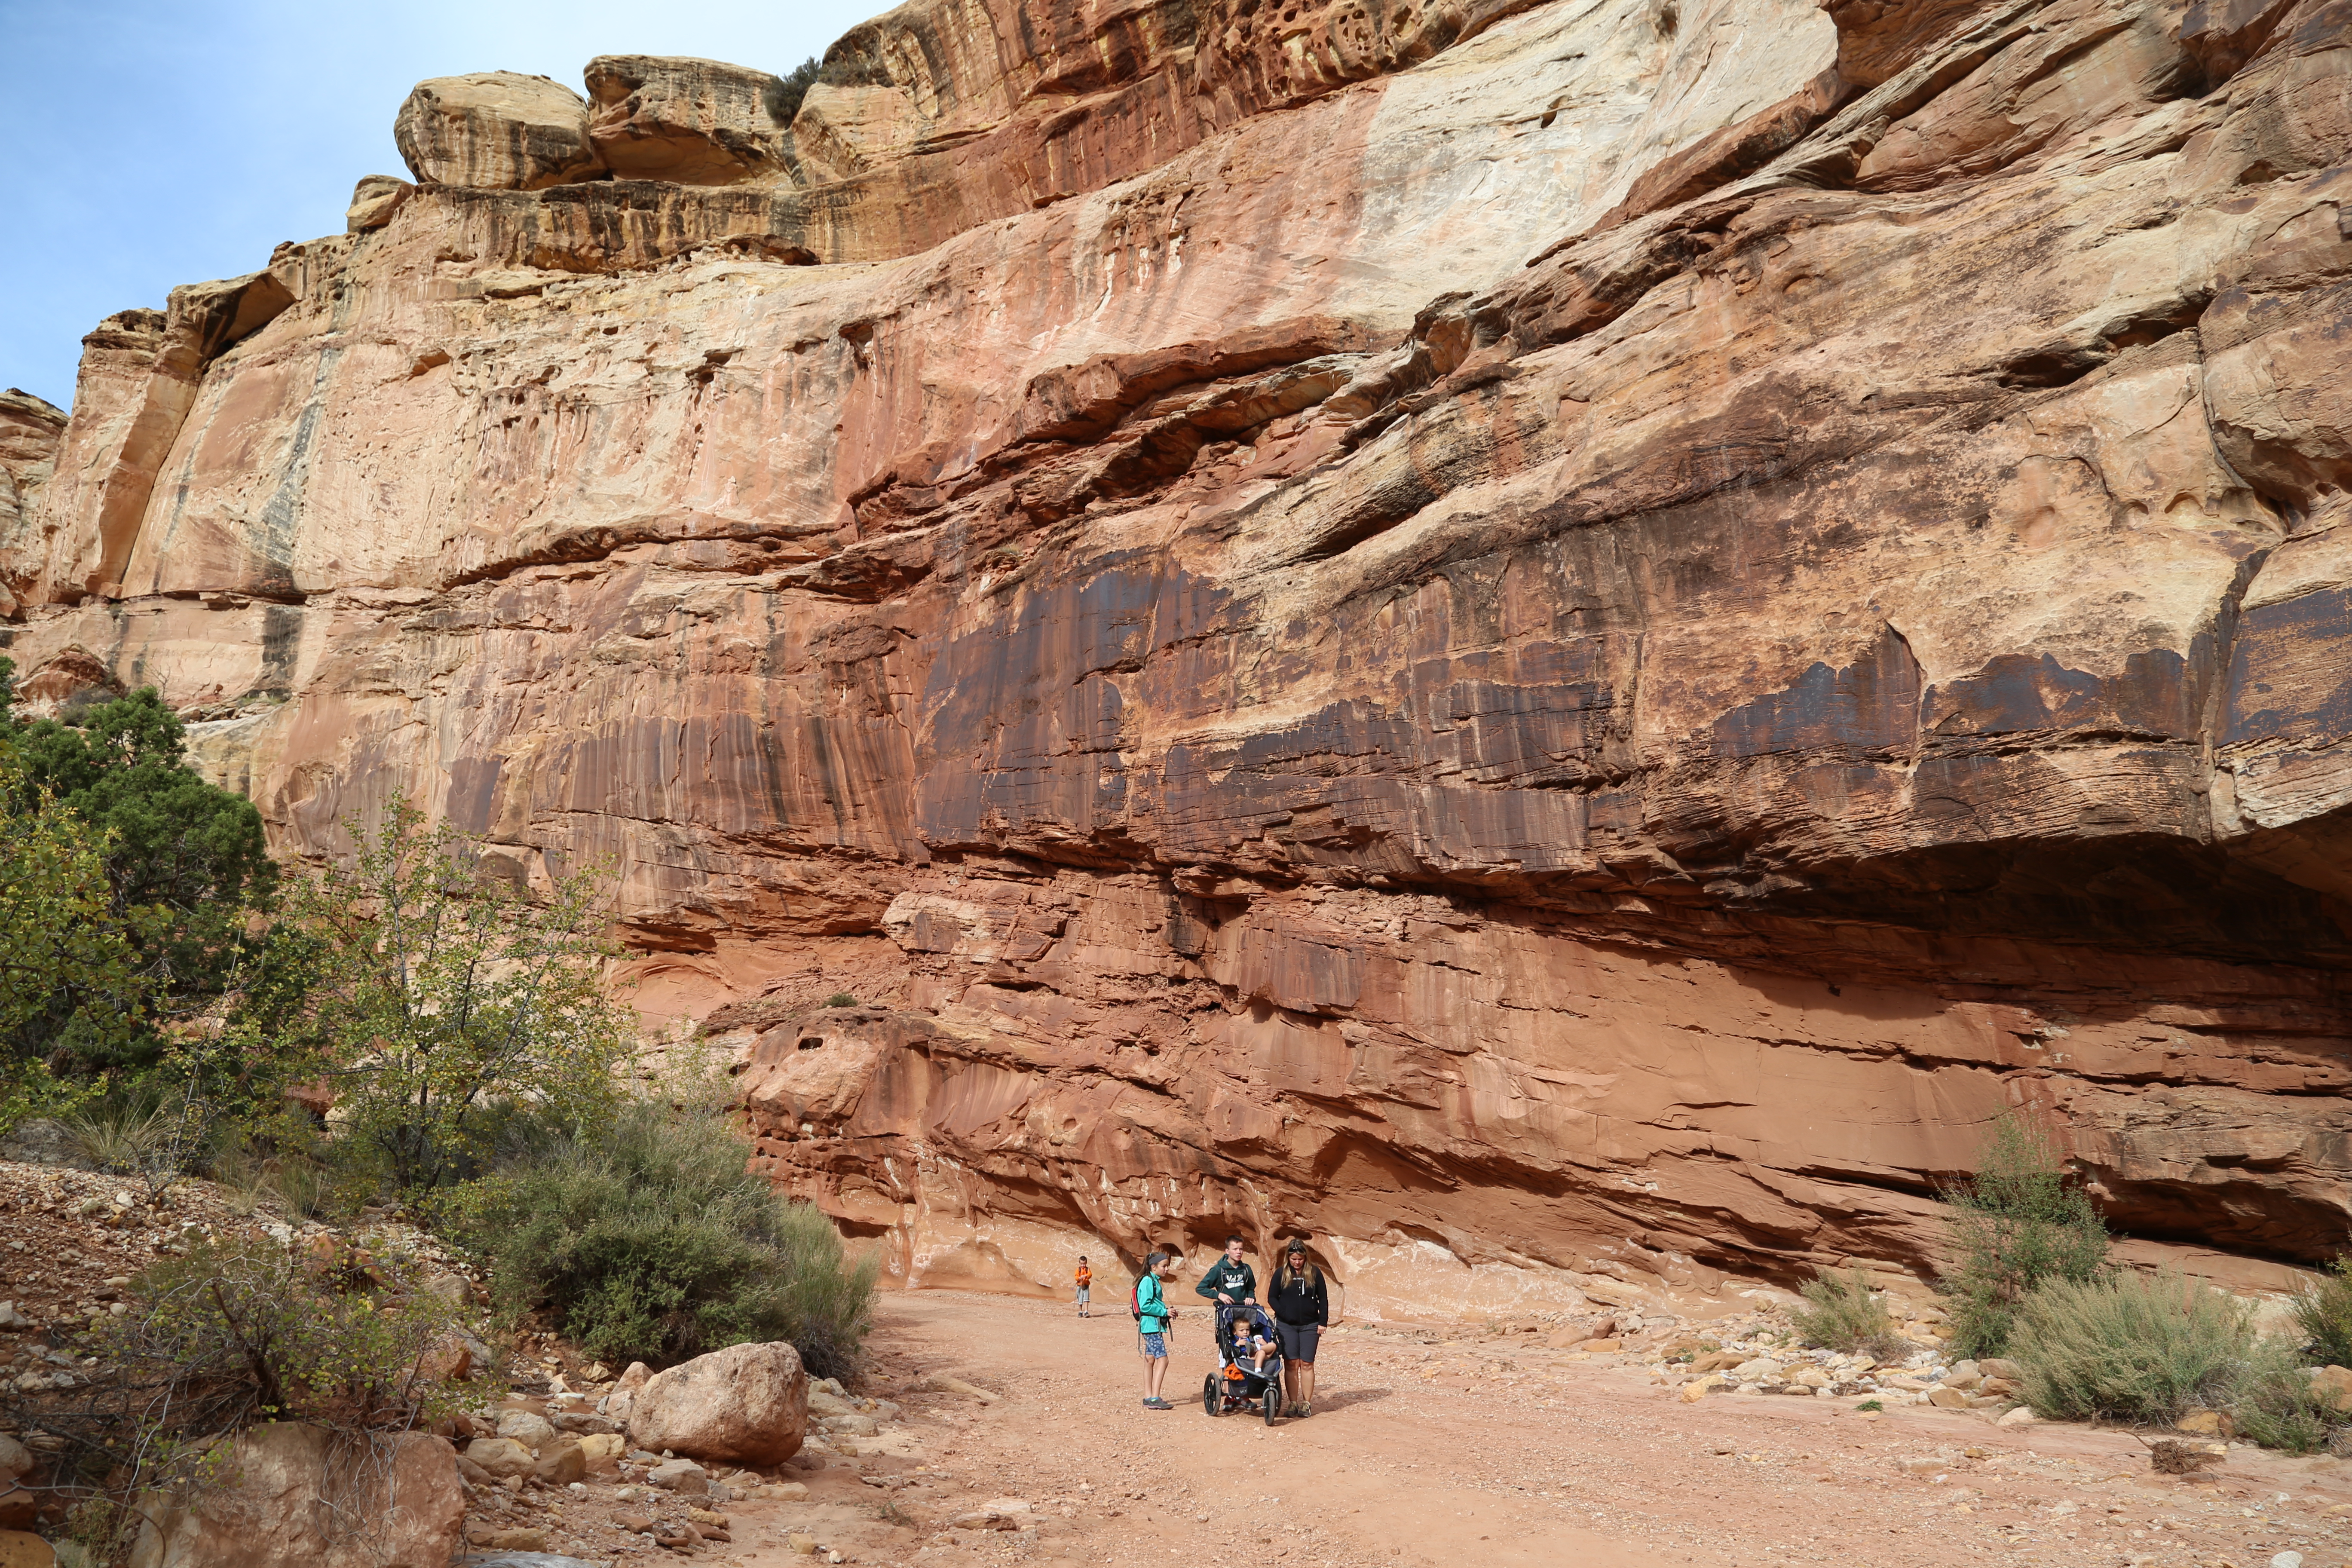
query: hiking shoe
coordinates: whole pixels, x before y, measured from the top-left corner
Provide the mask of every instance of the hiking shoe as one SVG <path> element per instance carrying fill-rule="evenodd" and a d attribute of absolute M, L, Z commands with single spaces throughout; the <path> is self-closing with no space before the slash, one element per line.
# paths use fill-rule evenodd
<path fill-rule="evenodd" d="M 1312 1413 L 1311 1405 L 1302 1402 L 1297 1407 L 1296 1413 L 1298 1417 L 1304 1418 L 1311 1416 Z"/>
<path fill-rule="evenodd" d="M 1175 1407 L 1169 1402 L 1164 1399 L 1157 1398 L 1147 1398 L 1142 1403 L 1146 1408 L 1157 1410 L 1171 1410 Z"/>

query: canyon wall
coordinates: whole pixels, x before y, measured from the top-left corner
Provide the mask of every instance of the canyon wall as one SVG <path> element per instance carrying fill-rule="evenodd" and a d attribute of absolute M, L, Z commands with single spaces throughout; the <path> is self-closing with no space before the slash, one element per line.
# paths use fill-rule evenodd
<path fill-rule="evenodd" d="M 2058 1127 L 2131 1255 L 2272 1289 L 2347 1242 L 2352 946 L 2352 0 L 1469 0 L 1435 4 L 916 0 L 846 36 L 794 114 L 766 73 L 709 62 L 600 56 L 571 89 L 497 72 L 425 84 L 398 112 L 413 179 L 361 181 L 349 227 L 91 333 L 70 417 L 0 401 L 0 633 L 37 702 L 98 684 L 160 686 L 215 775 L 255 798 L 284 851 L 331 858 L 399 791 L 481 836 L 519 881 L 609 861 L 640 1006 L 737 1048 L 763 1163 L 921 1283 L 1058 1284 L 1069 1261 L 1306 1227 L 1366 1303 L 1616 1300 L 1865 1261 L 1892 1278 L 1934 1266 L 1934 1184 L 1962 1172 L 2003 1105 Z"/>

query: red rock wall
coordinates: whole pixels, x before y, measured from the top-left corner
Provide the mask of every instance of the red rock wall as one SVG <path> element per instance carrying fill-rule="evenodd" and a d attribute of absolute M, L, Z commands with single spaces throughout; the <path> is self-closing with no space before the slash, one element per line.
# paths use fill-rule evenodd
<path fill-rule="evenodd" d="M 1364 1296 L 1474 1302 L 1933 1260 L 1931 1199 L 2005 1103 L 2052 1114 L 2137 1253 L 2261 1284 L 2345 1244 L 2347 1202 L 2349 536 L 2352 36 L 2347 0 L 1814 7 L 1775 1 L 1286 11 L 1172 1 L 1150 8 L 908 5 L 851 34 L 791 130 L 793 170 L 716 187 L 611 179 L 525 192 L 427 186 L 338 236 L 96 335 L 58 462 L 6 546 L 19 666 L 160 682 L 291 851 L 330 856 L 399 788 L 491 839 L 524 878 L 611 857 L 647 1006 L 740 1045 L 763 1158 L 922 1281 L 1053 1285 L 1073 1257 L 1308 1226 Z"/>

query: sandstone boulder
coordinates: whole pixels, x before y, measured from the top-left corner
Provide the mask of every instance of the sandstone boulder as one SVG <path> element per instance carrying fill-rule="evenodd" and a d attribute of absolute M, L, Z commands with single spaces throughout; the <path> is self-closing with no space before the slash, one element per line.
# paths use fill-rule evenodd
<path fill-rule="evenodd" d="M 2312 1391 L 2315 1395 L 2352 1409 L 2352 1370 L 2332 1364 L 2322 1368 L 2314 1369 L 2311 1373 Z"/>
<path fill-rule="evenodd" d="M 416 189 L 408 182 L 386 175 L 369 175 L 357 182 L 346 215 L 348 233 L 357 234 L 385 227 Z"/>
<path fill-rule="evenodd" d="M 36 1534 L 11 1529 L 0 1529 L 0 1568 L 51 1568 L 56 1562 L 54 1552 L 47 1542 Z"/>
<path fill-rule="evenodd" d="M 452 1447 L 444 1439 L 415 1434 L 356 1440 L 304 1424 L 280 1422 L 238 1434 L 226 1479 L 194 1497 L 152 1496 L 131 1557 L 131 1568 L 445 1568 L 460 1544 L 465 1504 Z"/>
<path fill-rule="evenodd" d="M 725 184 L 780 173 L 785 168 L 786 123 L 780 120 L 784 85 L 778 77 L 751 68 L 699 58 L 605 55 L 591 61 L 584 72 L 591 104 L 590 138 L 604 163 L 623 178 L 661 180 L 690 184 Z"/>
<path fill-rule="evenodd" d="M 496 1436 L 501 1438 L 509 1438 L 535 1450 L 551 1443 L 556 1438 L 556 1428 L 549 1419 L 533 1411 L 517 1408 L 499 1412 L 496 1426 Z"/>
<path fill-rule="evenodd" d="M 625 1439 L 617 1434 L 593 1434 L 580 1438 L 580 1448 L 588 1468 L 593 1470 L 608 1471 L 614 1468 L 625 1449 Z"/>
<path fill-rule="evenodd" d="M 695 1459 L 761 1467 L 781 1462 L 799 1450 L 808 1418 L 808 1380 L 796 1351 L 787 1342 L 736 1345 L 693 1360 L 652 1377 L 633 1397 L 626 1422 L 630 1442 L 654 1451 L 670 1451 Z"/>
<path fill-rule="evenodd" d="M 2025 1376 L 2024 1369 L 2015 1361 L 2004 1358 L 1989 1357 L 1979 1360 L 1977 1366 L 1984 1376 L 2014 1384 L 2021 1384 Z"/>
<path fill-rule="evenodd" d="M 401 154 L 420 184 L 534 191 L 592 177 L 601 166 L 589 139 L 588 106 L 577 94 L 545 77 L 498 71 L 428 79 L 414 88 L 395 117 L 394 136 Z"/>
<path fill-rule="evenodd" d="M 539 1456 L 532 1471 L 534 1478 L 543 1484 L 560 1486 L 584 1479 L 588 1469 L 588 1459 L 583 1445 L 580 1442 L 567 1439 L 554 1443 Z"/>
<path fill-rule="evenodd" d="M 689 1459 L 681 1458 L 665 1461 L 652 1468 L 647 1474 L 646 1480 L 656 1487 L 689 1495 L 707 1494 L 709 1486 L 708 1473 L 701 1466 Z"/>
<path fill-rule="evenodd" d="M 474 1440 L 465 1450 L 464 1458 L 496 1479 L 530 1475 L 537 1461 L 529 1447 L 509 1437 L 488 1437 Z"/>

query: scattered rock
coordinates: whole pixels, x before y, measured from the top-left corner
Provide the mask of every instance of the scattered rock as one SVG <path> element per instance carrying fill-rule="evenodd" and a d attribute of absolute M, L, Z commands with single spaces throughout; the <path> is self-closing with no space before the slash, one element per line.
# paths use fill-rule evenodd
<path fill-rule="evenodd" d="M 497 1436 L 516 1441 L 531 1449 L 540 1449 L 554 1440 L 556 1434 L 555 1426 L 543 1416 L 526 1409 L 509 1409 L 499 1413 L 496 1426 Z"/>
<path fill-rule="evenodd" d="M 1980 1358 L 1977 1363 L 1978 1370 L 1985 1376 L 2021 1384 L 2025 1377 L 2024 1369 L 2016 1362 L 2004 1358 Z"/>
<path fill-rule="evenodd" d="M 651 1378 L 633 1395 L 627 1415 L 627 1434 L 634 1444 L 703 1460 L 766 1467 L 787 1460 L 802 1445 L 808 1417 L 808 1381 L 795 1349 L 787 1342 L 736 1345 L 697 1358 Z"/>
<path fill-rule="evenodd" d="M 584 1480 L 588 1468 L 587 1458 L 581 1444 L 575 1441 L 555 1443 L 541 1453 L 532 1473 L 542 1484 L 561 1486 Z"/>
<path fill-rule="evenodd" d="M 31 1331 L 37 1326 L 36 1322 L 19 1310 L 14 1301 L 0 1301 L 0 1331 L 19 1332 Z"/>
<path fill-rule="evenodd" d="M 794 1482 L 777 1482 L 756 1486 L 750 1491 L 749 1496 L 759 1500 L 783 1501 L 806 1501 L 810 1493 L 804 1484 Z"/>
<path fill-rule="evenodd" d="M 2313 1370 L 2311 1377 L 2314 1393 L 2326 1396 L 2332 1396 L 2340 1404 L 2352 1407 L 2352 1370 L 2333 1364 Z M 0 1303 L 0 1327 L 5 1327 L 5 1305 Z"/>
<path fill-rule="evenodd" d="M 656 1465 L 645 1478 L 652 1485 L 688 1495 L 704 1495 L 709 1489 L 708 1474 L 701 1466 L 688 1458 L 676 1458 Z"/>
<path fill-rule="evenodd" d="M 1969 1407 L 1970 1402 L 1968 1394 L 1947 1385 L 1929 1390 L 1927 1395 L 1928 1403 L 1936 1407 L 1950 1409 L 1963 1409 Z"/>
<path fill-rule="evenodd" d="M 625 1450 L 625 1438 L 616 1434 L 593 1434 L 580 1439 L 579 1447 L 587 1466 L 592 1469 L 614 1468 Z"/>
<path fill-rule="evenodd" d="M 2029 1406 L 2020 1405 L 2000 1416 L 1994 1424 L 1999 1426 L 2014 1428 L 2035 1424 L 2041 1419 Z"/>
<path fill-rule="evenodd" d="M 1685 1403 L 1696 1403 L 1704 1399 L 1708 1394 L 1724 1385 L 1724 1378 L 1718 1374 L 1711 1374 L 1685 1384 L 1680 1391 L 1680 1400 Z"/>
<path fill-rule="evenodd" d="M 2227 1438 L 2235 1435 L 2234 1419 L 2226 1413 L 2204 1408 L 2196 1408 L 2187 1412 L 2175 1422 L 2176 1430 L 2194 1435 Z"/>
<path fill-rule="evenodd" d="M 467 1447 L 463 1457 L 494 1479 L 530 1475 L 537 1461 L 529 1447 L 510 1437 L 477 1438 Z"/>
<path fill-rule="evenodd" d="M 984 1405 L 992 1404 L 1003 1396 L 950 1375 L 935 1373 L 925 1376 L 913 1385 L 916 1390 L 955 1394 L 975 1398 Z"/>
<path fill-rule="evenodd" d="M 31 1471 L 36 1459 L 29 1449 L 13 1437 L 0 1434 L 0 1528 L 17 1529 L 32 1525 L 40 1502 L 39 1494 L 18 1483 Z"/>
<path fill-rule="evenodd" d="M 1032 1506 L 1024 1499 L 1004 1498 L 991 1500 L 978 1508 L 956 1516 L 952 1521 L 953 1527 L 961 1529 L 1017 1531 L 1034 1522 Z"/>
<path fill-rule="evenodd" d="M 547 1543 L 547 1532 L 541 1530 L 518 1527 L 492 1530 L 484 1538 L 472 1543 L 495 1550 L 537 1553 L 543 1552 Z"/>

